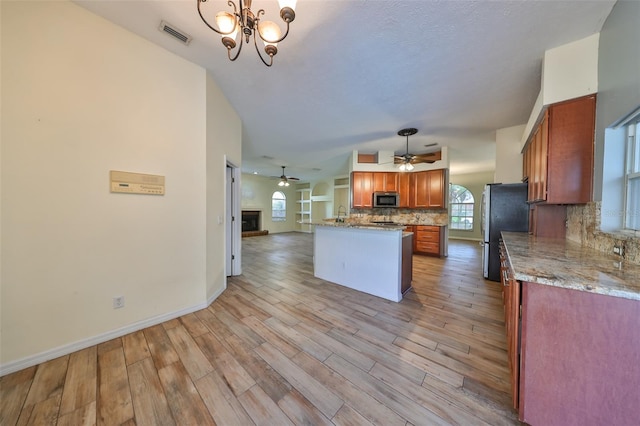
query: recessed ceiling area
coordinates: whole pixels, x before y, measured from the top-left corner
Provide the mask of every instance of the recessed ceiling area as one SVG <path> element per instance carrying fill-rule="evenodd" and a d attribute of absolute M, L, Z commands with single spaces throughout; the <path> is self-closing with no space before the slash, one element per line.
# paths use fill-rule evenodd
<path fill-rule="evenodd" d="M 81 6 L 207 69 L 238 113 L 243 123 L 242 172 L 271 176 L 280 172 L 283 164 L 289 173 L 305 180 L 346 174 L 352 150 L 373 153 L 381 150 L 404 154 L 406 139 L 397 135 L 398 130 L 413 126 L 419 131 L 408 140 L 411 153 L 427 152 L 431 143 L 448 148 L 451 174 L 491 171 L 495 168 L 495 130 L 526 123 L 540 88 L 542 59 L 545 51 L 599 32 L 615 1 L 515 1 L 511 0 L 427 1 L 299 0 L 288 37 L 279 44 L 272 68 L 264 67 L 252 46 L 246 46 L 237 60 L 231 63 L 218 35 L 205 26 L 198 16 L 195 0 L 137 1 L 75 1 Z M 158 29 L 163 19 L 193 37 L 187 46 Z M 266 10 L 266 19 L 280 22 L 277 0 L 255 1 L 252 7 Z M 213 17 L 218 10 L 231 10 L 225 0 L 206 1 Z"/>

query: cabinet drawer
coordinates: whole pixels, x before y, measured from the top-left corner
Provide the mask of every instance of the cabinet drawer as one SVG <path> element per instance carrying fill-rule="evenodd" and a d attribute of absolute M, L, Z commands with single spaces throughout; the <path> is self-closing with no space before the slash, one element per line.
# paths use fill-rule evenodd
<path fill-rule="evenodd" d="M 416 225 L 415 228 L 416 228 L 416 232 L 432 232 L 439 233 L 440 229 L 440 227 L 439 226 L 427 225 Z"/>
<path fill-rule="evenodd" d="M 439 255 L 439 250 L 440 248 L 438 243 L 436 242 L 424 242 L 418 241 L 416 244 L 416 252 L 430 253 Z"/>
<path fill-rule="evenodd" d="M 418 232 L 414 235 L 416 236 L 416 240 L 420 242 L 432 242 L 439 243 L 439 233 L 427 232 Z"/>

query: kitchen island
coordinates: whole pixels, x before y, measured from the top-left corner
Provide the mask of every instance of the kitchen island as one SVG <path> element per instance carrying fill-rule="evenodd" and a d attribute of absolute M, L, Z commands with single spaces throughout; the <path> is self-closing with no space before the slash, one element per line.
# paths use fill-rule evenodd
<path fill-rule="evenodd" d="M 534 237 L 524 233 L 502 232 L 506 255 L 505 275 L 512 278 L 503 281 L 505 293 L 514 295 L 513 303 L 507 302 L 507 328 L 512 330 L 509 345 L 516 359 L 512 364 L 520 420 L 532 425 L 601 424 L 636 424 L 640 418 L 640 307 L 640 266 L 628 263 L 621 257 L 602 253 L 567 240 Z M 517 330 L 521 327 L 520 339 Z"/>
<path fill-rule="evenodd" d="M 314 275 L 319 278 L 398 303 L 405 292 L 409 290 L 412 276 L 412 233 L 404 232 L 404 226 L 333 223 L 315 224 L 314 243 Z"/>

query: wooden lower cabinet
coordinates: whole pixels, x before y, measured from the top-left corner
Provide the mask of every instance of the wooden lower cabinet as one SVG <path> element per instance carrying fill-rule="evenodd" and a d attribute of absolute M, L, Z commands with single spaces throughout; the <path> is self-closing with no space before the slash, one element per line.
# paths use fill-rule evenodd
<path fill-rule="evenodd" d="M 519 381 L 520 359 L 519 349 L 520 337 L 520 316 L 521 282 L 515 279 L 514 273 L 509 262 L 504 245 L 501 241 L 500 246 L 500 264 L 502 291 L 504 305 L 505 325 L 506 332 L 508 361 L 510 372 L 511 392 L 513 408 L 517 409 L 519 404 Z"/>
<path fill-rule="evenodd" d="M 444 233 L 441 226 L 423 225 L 415 225 L 413 230 L 414 234 L 414 253 L 436 256 L 442 256 L 444 248 Z"/>

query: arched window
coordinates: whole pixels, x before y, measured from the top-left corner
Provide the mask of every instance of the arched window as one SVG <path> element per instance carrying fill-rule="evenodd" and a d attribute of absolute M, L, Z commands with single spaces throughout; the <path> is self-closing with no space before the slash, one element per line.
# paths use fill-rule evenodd
<path fill-rule="evenodd" d="M 450 201 L 450 229 L 457 230 L 464 230 L 473 231 L 474 206 L 474 199 L 473 195 L 466 187 L 459 185 L 451 184 L 449 197 Z"/>
<path fill-rule="evenodd" d="M 280 191 L 275 191 L 272 196 L 272 221 L 286 221 L 286 197 L 284 193 Z"/>

